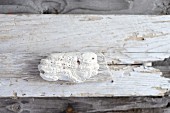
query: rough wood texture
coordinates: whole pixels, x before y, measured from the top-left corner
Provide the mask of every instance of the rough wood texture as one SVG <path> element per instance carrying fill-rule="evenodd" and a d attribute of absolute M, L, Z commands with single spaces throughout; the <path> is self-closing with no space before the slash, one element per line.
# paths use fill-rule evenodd
<path fill-rule="evenodd" d="M 0 0 L 0 13 L 7 13 L 5 14 L 14 13 L 24 13 L 49 14 L 59 14 L 57 13 L 63 14 L 67 13 L 72 14 L 170 14 L 170 0 Z"/>
<path fill-rule="evenodd" d="M 77 96 L 81 97 L 88 96 L 105 96 L 109 97 L 116 96 L 159 96 L 168 95 L 170 88 L 169 78 L 163 77 L 161 70 L 166 69 L 164 72 L 168 72 L 167 68 L 162 68 L 168 65 L 160 65 L 164 59 L 170 56 L 169 46 L 170 40 L 170 33 L 169 20 L 170 16 L 116 16 L 78 15 L 80 16 L 72 15 L 24 15 L 20 16 L 14 15 L 0 15 L 0 71 L 0 91 L 1 89 L 0 96 L 3 97 L 17 96 L 22 97 L 66 97 Z M 106 58 L 109 67 L 112 74 L 112 79 L 100 82 L 100 77 L 98 82 L 90 82 L 79 84 L 61 84 L 54 82 L 48 82 L 39 77 L 39 73 L 37 67 L 40 60 L 50 53 L 61 52 L 78 52 L 81 51 L 89 51 L 103 54 Z"/>
<path fill-rule="evenodd" d="M 21 98 L 17 99 L 3 98 L 0 99 L 0 112 L 3 113 L 169 113 L 170 108 L 169 103 L 170 105 L 170 98 L 165 97 L 163 98 L 140 97 L 134 97 L 126 98 L 128 97 L 125 97 L 121 98 Z"/>

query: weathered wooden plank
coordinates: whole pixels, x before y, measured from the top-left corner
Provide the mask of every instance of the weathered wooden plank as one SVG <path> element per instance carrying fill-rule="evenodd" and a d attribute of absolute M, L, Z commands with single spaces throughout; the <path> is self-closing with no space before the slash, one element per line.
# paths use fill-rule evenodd
<path fill-rule="evenodd" d="M 121 98 L 117 97 L 118 98 L 21 98 L 17 99 L 3 98 L 0 99 L 0 112 L 2 113 L 74 113 L 73 110 L 76 113 L 126 113 L 168 113 L 170 99 L 166 97 L 162 98 L 141 97 L 131 97 L 129 98 L 125 97 Z M 68 109 L 74 109 L 69 112 L 66 112 L 69 110 Z"/>
<path fill-rule="evenodd" d="M 170 2 L 169 0 L 123 0 L 92 0 L 94 1 L 88 0 L 1 0 L 0 3 L 0 13 L 7 13 L 5 14 L 14 13 L 33 13 L 40 14 L 38 13 L 51 14 L 63 14 L 67 13 L 72 14 L 169 14 L 170 12 L 169 8 L 170 6 L 169 4 Z"/>
<path fill-rule="evenodd" d="M 20 16 L 14 15 L 0 15 L 0 41 L 1 39 L 0 46 L 0 91 L 1 89 L 0 96 L 3 97 L 17 96 L 22 97 L 73 97 L 77 96 L 81 97 L 88 96 L 106 96 L 110 97 L 115 96 L 161 96 L 166 95 L 170 88 L 169 78 L 162 77 L 162 68 L 156 68 L 161 66 L 151 62 L 162 61 L 170 56 L 169 47 L 170 39 L 169 16 L 121 16 L 107 15 L 103 16 L 95 15 L 78 15 L 80 16 L 72 15 L 24 15 Z M 110 68 L 110 73 L 112 73 L 112 79 L 106 81 L 94 82 L 89 82 L 78 84 L 61 84 L 54 82 L 48 82 L 39 77 L 39 73 L 37 67 L 41 58 L 43 58 L 51 53 L 60 52 L 81 52 L 84 51 L 89 51 L 97 53 L 101 53 L 105 56 L 107 63 Z"/>

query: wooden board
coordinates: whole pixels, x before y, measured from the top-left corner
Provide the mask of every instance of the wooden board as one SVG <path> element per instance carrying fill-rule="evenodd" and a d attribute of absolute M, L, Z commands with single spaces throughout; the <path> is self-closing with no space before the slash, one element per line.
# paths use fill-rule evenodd
<path fill-rule="evenodd" d="M 106 15 L 104 16 L 94 15 L 23 15 L 0 15 L 0 90 L 0 97 L 7 97 L 15 96 L 24 97 L 94 97 L 103 96 L 107 97 L 120 96 L 162 96 L 167 95 L 170 89 L 170 79 L 163 77 L 162 71 L 158 67 L 162 66 L 161 63 L 151 63 L 153 62 L 162 61 L 170 56 L 169 46 L 170 40 L 170 16 L 123 16 Z M 48 82 L 43 80 L 39 75 L 37 67 L 41 58 L 43 58 L 51 53 L 60 52 L 78 52 L 81 51 L 89 51 L 98 53 L 102 53 L 105 57 L 113 78 L 107 81 L 76 84 L 59 84 L 55 82 Z M 165 64 L 164 69 L 168 72 Z M 153 66 L 152 64 L 158 64 Z"/>
<path fill-rule="evenodd" d="M 169 113 L 170 108 L 169 105 L 170 99 L 167 97 L 161 98 L 141 97 L 124 97 L 120 98 L 17 98 L 19 99 L 1 98 L 0 101 L 0 112 L 3 113 L 100 113 L 150 113 Z M 70 112 L 67 111 L 70 110 Z"/>
<path fill-rule="evenodd" d="M 169 6 L 170 1 L 168 0 L 1 0 L 0 3 L 0 13 L 12 14 L 16 13 L 16 14 L 20 13 L 45 14 L 67 14 L 65 13 L 74 14 L 170 14 Z"/>

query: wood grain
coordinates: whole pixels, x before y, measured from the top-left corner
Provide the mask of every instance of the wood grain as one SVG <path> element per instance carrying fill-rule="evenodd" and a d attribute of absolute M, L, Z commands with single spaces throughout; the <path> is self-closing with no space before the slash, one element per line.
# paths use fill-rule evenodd
<path fill-rule="evenodd" d="M 20 16 L 14 15 L 0 15 L 0 71 L 0 91 L 0 97 L 79 97 L 100 97 L 104 96 L 108 97 L 117 96 L 162 96 L 167 95 L 170 89 L 170 80 L 167 76 L 163 77 L 164 68 L 168 73 L 167 66 L 169 65 L 161 65 L 165 58 L 169 58 L 170 54 L 169 49 L 170 38 L 169 20 L 169 16 L 123 16 L 106 15 L 104 16 L 94 15 L 24 15 Z M 106 81 L 90 82 L 79 84 L 67 84 L 44 81 L 39 75 L 37 67 L 41 58 L 45 58 L 48 54 L 58 52 L 79 52 L 82 51 L 89 51 L 102 54 L 105 56 L 107 63 L 110 68 L 110 73 L 112 74 L 112 78 Z M 164 67 L 163 69 L 159 67 Z"/>
<path fill-rule="evenodd" d="M 1 98 L 0 101 L 0 112 L 3 113 L 100 113 L 150 113 L 168 113 L 170 99 L 167 97 L 160 98 L 142 97 L 124 97 L 120 98 L 119 97 L 115 98 L 17 98 L 19 99 Z M 69 111 L 71 112 L 66 112 L 69 110 L 67 109 L 73 109 Z"/>
<path fill-rule="evenodd" d="M 1 0 L 0 3 L 0 13 L 11 14 L 25 13 L 40 14 L 67 14 L 65 13 L 74 14 L 155 14 L 169 14 L 170 12 L 170 4 L 169 6 L 170 1 L 168 0 L 120 0 L 72 0 Z"/>

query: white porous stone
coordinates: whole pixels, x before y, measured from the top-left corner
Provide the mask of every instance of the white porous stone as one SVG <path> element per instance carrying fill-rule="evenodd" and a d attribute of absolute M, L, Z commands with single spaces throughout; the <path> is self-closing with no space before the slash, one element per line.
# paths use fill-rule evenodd
<path fill-rule="evenodd" d="M 96 54 L 91 52 L 73 52 L 69 53 L 56 53 L 49 55 L 46 59 L 42 59 L 39 65 L 38 64 L 38 68 L 40 72 L 40 76 L 44 79 L 48 81 L 55 81 L 60 80 L 72 82 L 77 83 L 83 82 L 90 78 L 91 77 L 97 75 L 98 73 L 99 66 Z"/>

